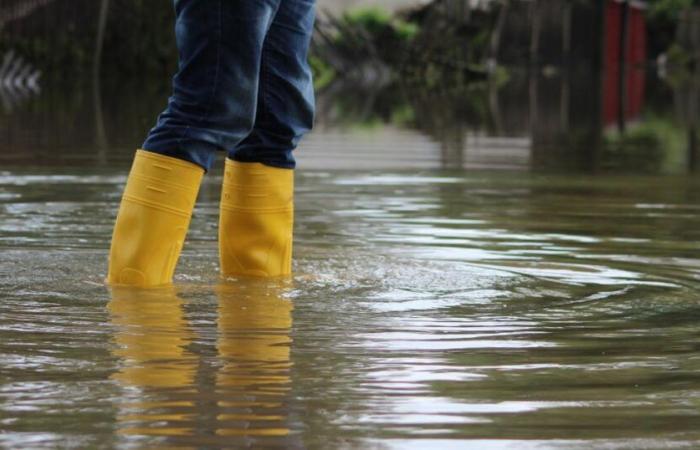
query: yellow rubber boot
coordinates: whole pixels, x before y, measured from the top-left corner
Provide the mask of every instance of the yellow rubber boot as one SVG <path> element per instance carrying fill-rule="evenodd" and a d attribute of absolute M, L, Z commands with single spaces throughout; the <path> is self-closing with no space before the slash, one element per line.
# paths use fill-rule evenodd
<path fill-rule="evenodd" d="M 204 172 L 200 166 L 178 159 L 140 150 L 136 155 L 127 183 L 113 233 L 107 282 L 111 284 L 146 287 L 170 284 L 189 225 L 192 212 Z"/>
<path fill-rule="evenodd" d="M 258 163 L 242 163 L 227 159 L 225 169 L 221 200 L 219 231 L 219 243 L 221 270 L 223 276 L 252 276 L 265 277 L 289 275 L 291 271 L 293 216 L 294 171 L 290 169 L 275 168 Z"/>

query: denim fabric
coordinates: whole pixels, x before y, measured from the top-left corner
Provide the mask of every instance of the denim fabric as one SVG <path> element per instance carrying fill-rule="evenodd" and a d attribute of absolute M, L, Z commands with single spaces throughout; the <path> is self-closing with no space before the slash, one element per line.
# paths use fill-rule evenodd
<path fill-rule="evenodd" d="M 173 91 L 167 106 L 142 146 L 145 150 L 190 161 L 208 170 L 212 164 L 217 150 L 226 151 L 231 159 L 246 162 L 260 162 L 274 167 L 295 168 L 295 161 L 292 152 L 303 135 L 312 128 L 314 112 L 314 98 L 311 72 L 307 62 L 307 54 L 314 21 L 314 0 L 175 0 L 176 22 L 176 36 L 179 53 L 179 69 L 173 80 Z"/>

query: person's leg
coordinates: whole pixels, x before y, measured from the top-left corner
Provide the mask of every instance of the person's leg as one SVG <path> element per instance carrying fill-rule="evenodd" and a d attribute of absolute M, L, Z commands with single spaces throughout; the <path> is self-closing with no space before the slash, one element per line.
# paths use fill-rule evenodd
<path fill-rule="evenodd" d="M 252 132 L 236 146 L 229 149 L 229 159 L 241 162 L 258 162 L 269 166 L 290 169 L 296 167 L 292 153 L 303 136 L 313 127 L 315 104 L 311 70 L 307 61 L 307 57 L 315 15 L 314 0 L 287 0 L 282 2 L 264 41 L 261 66 L 256 117 Z"/>
<path fill-rule="evenodd" d="M 180 60 L 178 73 L 173 80 L 173 92 L 168 105 L 135 158 L 115 225 L 111 248 L 107 281 L 112 284 L 149 286 L 170 283 L 180 254 L 203 173 L 211 167 L 216 150 L 234 148 L 252 130 L 257 104 L 257 93 L 263 42 L 280 0 L 175 0 L 177 41 Z"/>
<path fill-rule="evenodd" d="M 307 62 L 307 55 L 314 22 L 314 0 L 282 0 L 263 45 L 256 118 L 253 130 L 241 143 L 231 149 L 227 158 L 222 193 L 219 238 L 221 269 L 224 276 L 248 275 L 253 276 L 268 276 L 287 275 L 291 273 L 293 213 L 293 186 L 295 162 L 292 153 L 302 136 L 312 128 L 314 113 L 314 99 L 311 72 Z"/>
<path fill-rule="evenodd" d="M 179 53 L 179 69 L 173 80 L 173 91 L 166 108 L 142 145 L 145 150 L 191 162 L 207 170 L 211 167 L 216 151 L 234 148 L 248 135 L 253 127 L 256 113 L 263 42 L 281 0 L 175 0 L 176 18 L 176 36 Z"/>

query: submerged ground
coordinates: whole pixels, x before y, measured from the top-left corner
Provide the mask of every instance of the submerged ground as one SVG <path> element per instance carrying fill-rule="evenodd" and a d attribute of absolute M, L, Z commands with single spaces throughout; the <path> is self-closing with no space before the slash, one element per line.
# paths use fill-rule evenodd
<path fill-rule="evenodd" d="M 15 448 L 406 448 L 696 448 L 700 443 L 700 248 L 700 181 L 676 154 L 678 142 L 663 145 L 651 168 L 621 150 L 575 148 L 567 143 L 541 145 L 542 133 L 527 130 L 533 119 L 504 99 L 500 110 L 515 111 L 498 125 L 456 114 L 426 130 L 418 126 L 421 111 L 381 114 L 369 120 L 323 108 L 316 131 L 299 151 L 294 279 L 286 281 L 219 280 L 217 273 L 216 225 L 221 166 L 207 176 L 172 290 L 109 290 L 103 285 L 111 228 L 133 149 L 162 103 L 162 93 L 124 106 L 138 94 L 118 91 L 101 99 L 47 90 L 4 111 L 0 177 L 0 445 Z M 636 118 L 626 133 L 659 118 L 656 113 Z M 321 105 L 347 105 L 347 100 L 321 97 Z M 675 116 L 663 116 L 666 125 L 686 126 Z M 653 111 L 673 110 L 671 98 Z"/>

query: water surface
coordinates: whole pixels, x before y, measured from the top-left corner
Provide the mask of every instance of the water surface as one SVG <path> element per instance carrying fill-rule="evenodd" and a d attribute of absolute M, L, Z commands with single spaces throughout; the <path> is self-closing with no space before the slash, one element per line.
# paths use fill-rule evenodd
<path fill-rule="evenodd" d="M 650 76 L 635 115 L 621 121 L 600 108 L 605 92 L 595 92 L 597 74 L 513 74 L 506 84 L 424 91 L 411 86 L 331 86 L 319 94 L 317 127 L 298 151 L 295 274 L 292 280 L 219 280 L 216 241 L 221 164 L 207 174 L 173 288 L 149 290 L 109 289 L 103 284 L 112 225 L 133 153 L 165 102 L 167 79 L 116 83 L 98 79 L 80 89 L 46 85 L 40 93 L 4 103 L 0 115 L 0 448 L 160 448 L 579 449 L 697 448 L 700 444 L 700 192 L 697 139 L 697 82 L 676 85 Z"/>
<path fill-rule="evenodd" d="M 552 175 L 434 170 L 412 171 L 299 171 L 294 279 L 285 281 L 219 280 L 217 274 L 216 226 L 219 176 L 211 174 L 203 188 L 173 289 L 109 291 L 103 284 L 110 230 L 127 170 L 91 167 L 26 167 L 0 170 L 0 399 L 0 445 L 16 448 L 412 448 L 693 448 L 700 444 L 699 254 L 700 182 L 690 177 Z"/>

